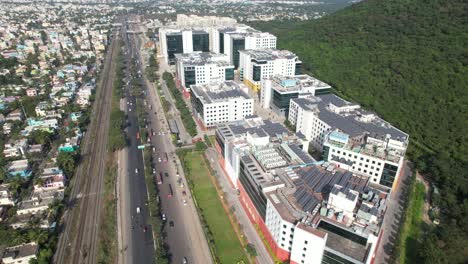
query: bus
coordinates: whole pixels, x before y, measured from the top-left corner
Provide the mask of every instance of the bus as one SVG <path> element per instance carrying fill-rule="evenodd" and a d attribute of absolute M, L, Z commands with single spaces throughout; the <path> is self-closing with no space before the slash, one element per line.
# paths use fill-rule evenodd
<path fill-rule="evenodd" d="M 156 178 L 156 182 L 159 186 L 160 185 L 163 183 L 162 173 L 160 173 L 155 176 Z"/>
<path fill-rule="evenodd" d="M 173 196 L 173 192 L 171 184 L 169 184 L 169 187 L 168 198 L 171 198 Z"/>

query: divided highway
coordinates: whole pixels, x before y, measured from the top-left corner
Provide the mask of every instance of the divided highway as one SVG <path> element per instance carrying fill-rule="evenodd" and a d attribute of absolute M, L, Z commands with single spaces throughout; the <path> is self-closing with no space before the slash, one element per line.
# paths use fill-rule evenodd
<path fill-rule="evenodd" d="M 133 58 L 140 62 L 137 66 L 142 75 L 137 77 L 143 88 L 146 96 L 136 99 L 129 91 L 128 86 L 125 93 L 127 104 L 126 103 L 129 125 L 127 131 L 130 142 L 125 166 L 126 170 L 124 184 L 128 182 L 129 194 L 121 193 L 121 199 L 128 199 L 123 203 L 129 205 L 125 208 L 128 212 L 122 212 L 123 222 L 122 228 L 131 228 L 128 241 L 123 241 L 126 257 L 122 258 L 130 263 L 154 263 L 151 256 L 154 252 L 152 240 L 152 231 L 148 223 L 149 212 L 146 207 L 147 195 L 147 187 L 144 180 L 144 172 L 142 151 L 137 149 L 138 144 L 143 144 L 137 139 L 138 123 L 135 105 L 145 99 L 146 105 L 148 130 L 150 137 L 149 147 L 154 147 L 154 151 L 152 152 L 156 174 L 163 174 L 163 183 L 159 186 L 160 191 L 159 195 L 162 211 L 166 218 L 167 242 L 171 256 L 171 263 L 183 263 L 184 258 L 190 263 L 202 263 L 207 264 L 212 263 L 211 255 L 192 199 L 189 191 L 185 189 L 186 181 L 175 154 L 175 150 L 164 113 L 154 87 L 144 76 L 144 69 L 143 60 L 140 50 L 142 43 L 139 35 L 129 34 L 126 43 L 128 59 Z M 133 23 L 129 25 L 137 30 L 138 25 Z M 140 214 L 136 211 L 140 207 Z M 126 233 L 129 230 L 121 230 Z"/>

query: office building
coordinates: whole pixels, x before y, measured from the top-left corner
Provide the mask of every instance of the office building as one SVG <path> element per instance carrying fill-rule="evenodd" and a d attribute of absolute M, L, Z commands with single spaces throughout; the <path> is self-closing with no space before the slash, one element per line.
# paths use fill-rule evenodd
<path fill-rule="evenodd" d="M 325 94 L 306 98 L 297 98 L 291 99 L 288 117 L 289 122 L 296 127 L 296 131 L 304 135 L 313 148 L 323 152 L 323 158 L 353 172 L 369 176 L 372 182 L 393 189 L 402 170 L 405 153 L 409 140 L 409 136 L 374 114 L 363 109 L 357 104 L 348 102 L 333 94 Z"/>
<path fill-rule="evenodd" d="M 175 64 L 175 54 L 184 53 L 190 53 L 195 51 L 208 52 L 210 49 L 210 43 L 209 32 L 204 29 L 200 28 L 182 28 L 184 29 L 169 27 L 159 29 L 160 47 L 161 52 L 165 59 L 166 63 L 171 64 Z"/>
<path fill-rule="evenodd" d="M 291 99 L 307 96 L 313 96 L 330 92 L 331 86 L 309 75 L 298 75 L 287 77 L 285 76 L 275 75 L 261 81 L 261 99 L 260 97 L 261 106 L 266 109 L 272 109 L 277 114 L 283 116 L 288 117 L 288 112 Z"/>
<path fill-rule="evenodd" d="M 379 189 L 370 182 L 368 177 L 355 174 L 349 171 L 337 168 L 329 163 L 288 170 L 278 171 L 278 177 L 285 185 L 265 193 L 266 201 L 266 208 L 264 221 L 265 225 L 261 229 L 267 241 L 277 257 L 292 263 L 310 264 L 333 263 L 345 263 L 368 264 L 373 263 L 380 239 L 382 235 L 381 225 L 385 215 L 388 193 Z"/>
<path fill-rule="evenodd" d="M 240 64 L 239 68 L 241 80 L 250 88 L 255 91 L 259 91 L 261 82 L 263 80 L 271 77 L 275 75 L 279 75 L 287 77 L 299 75 L 301 71 L 301 67 L 302 63 L 294 53 L 286 50 L 265 49 L 261 50 L 243 50 L 239 51 L 240 55 Z"/>
<path fill-rule="evenodd" d="M 230 80 L 234 80 L 234 66 L 230 64 L 227 55 L 210 52 L 195 52 L 193 53 L 184 53 L 175 55 L 176 61 L 176 70 L 177 84 L 183 88 L 185 95 L 189 95 L 189 89 L 191 85 L 195 85 L 220 82 Z"/>
<path fill-rule="evenodd" d="M 216 131 L 216 147 L 221 156 L 220 163 L 228 176 L 231 183 L 237 188 L 242 181 L 241 176 L 246 173 L 246 168 L 252 168 L 249 163 L 259 160 L 262 164 L 257 166 L 259 173 L 265 171 L 269 171 L 265 177 L 274 178 L 274 170 L 277 168 L 312 163 L 316 162 L 304 150 L 306 141 L 302 138 L 289 130 L 280 123 L 274 123 L 269 120 L 265 120 L 257 116 L 248 116 L 244 120 L 218 125 Z M 255 178 L 259 185 L 263 182 L 261 176 Z M 263 208 L 266 204 L 266 200 L 263 199 Z"/>
<path fill-rule="evenodd" d="M 227 27 L 213 28 L 212 31 L 211 45 L 214 52 L 221 53 L 228 55 L 230 62 L 234 65 L 236 69 L 239 67 L 239 50 L 246 50 L 269 49 L 275 49 L 277 40 L 276 36 L 266 32 L 261 32 L 245 25 L 238 25 L 233 27 Z"/>
<path fill-rule="evenodd" d="M 226 81 L 213 84 L 208 84 L 192 85 L 190 89 L 192 106 L 194 111 L 195 117 L 204 128 L 210 128 L 220 124 L 244 119 L 245 117 L 253 114 L 253 100 L 247 93 L 247 88 L 245 85 L 237 83 L 233 81 Z"/>
<path fill-rule="evenodd" d="M 387 191 L 372 182 L 369 177 L 344 170 L 329 162 L 316 162 L 304 149 L 307 142 L 298 134 L 294 134 L 280 124 L 253 116 L 241 121 L 218 125 L 216 132 L 216 148 L 220 155 L 220 163 L 232 185 L 239 190 L 240 201 L 251 222 L 259 228 L 273 252 L 280 260 L 306 264 L 332 263 L 372 263 L 382 233 L 380 229 L 386 206 Z"/>

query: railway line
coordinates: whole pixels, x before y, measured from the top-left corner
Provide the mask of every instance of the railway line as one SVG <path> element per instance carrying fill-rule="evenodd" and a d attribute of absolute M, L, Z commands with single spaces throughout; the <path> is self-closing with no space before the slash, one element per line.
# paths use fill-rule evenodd
<path fill-rule="evenodd" d="M 102 198 L 106 156 L 107 150 L 107 139 L 109 126 L 110 108 L 112 93 L 113 82 L 115 74 L 115 67 L 112 62 L 118 50 L 118 32 L 114 31 L 114 36 L 107 54 L 100 84 L 96 94 L 93 115 L 89 129 L 85 136 L 82 154 L 83 160 L 78 167 L 74 177 L 70 185 L 72 189 L 67 203 L 70 207 L 64 216 L 63 222 L 65 225 L 64 229 L 60 236 L 56 254 L 54 259 L 54 263 L 97 263 L 97 257 L 100 214 L 102 207 Z"/>

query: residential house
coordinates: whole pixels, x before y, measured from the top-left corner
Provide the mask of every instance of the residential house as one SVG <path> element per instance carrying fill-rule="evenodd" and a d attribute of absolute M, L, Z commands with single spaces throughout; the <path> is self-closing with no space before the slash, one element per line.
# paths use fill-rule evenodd
<path fill-rule="evenodd" d="M 23 177 L 29 177 L 32 173 L 29 163 L 27 159 L 23 159 L 19 160 L 11 161 L 7 166 L 7 174 L 12 177 L 18 176 Z"/>
<path fill-rule="evenodd" d="M 14 205 L 14 201 L 10 191 L 9 190 L 9 185 L 7 184 L 4 184 L 0 185 L 0 206 L 13 205 Z"/>
<path fill-rule="evenodd" d="M 30 97 L 38 96 L 37 95 L 37 90 L 33 88 L 28 89 L 26 91 L 26 95 Z"/>
<path fill-rule="evenodd" d="M 45 191 L 49 191 L 51 190 L 64 188 L 66 179 L 64 174 L 62 170 L 61 170 L 57 167 L 48 167 L 50 168 L 45 168 L 42 173 L 39 177 L 41 181 L 33 187 L 35 192 Z"/>
<path fill-rule="evenodd" d="M 3 254 L 2 261 L 3 264 L 19 264 L 30 263 L 30 261 L 37 258 L 39 247 L 35 242 L 30 242 L 32 243 L 27 243 L 11 247 L 6 248 Z"/>
<path fill-rule="evenodd" d="M 5 144 L 3 153 L 6 158 L 20 157 L 25 158 L 25 154 L 28 147 L 28 143 L 26 138 L 22 138 L 17 140 L 11 141 L 9 143 Z"/>
<path fill-rule="evenodd" d="M 17 109 L 7 114 L 6 119 L 8 121 L 22 121 L 24 117 L 23 116 L 23 111 L 22 113 L 21 109 Z"/>

